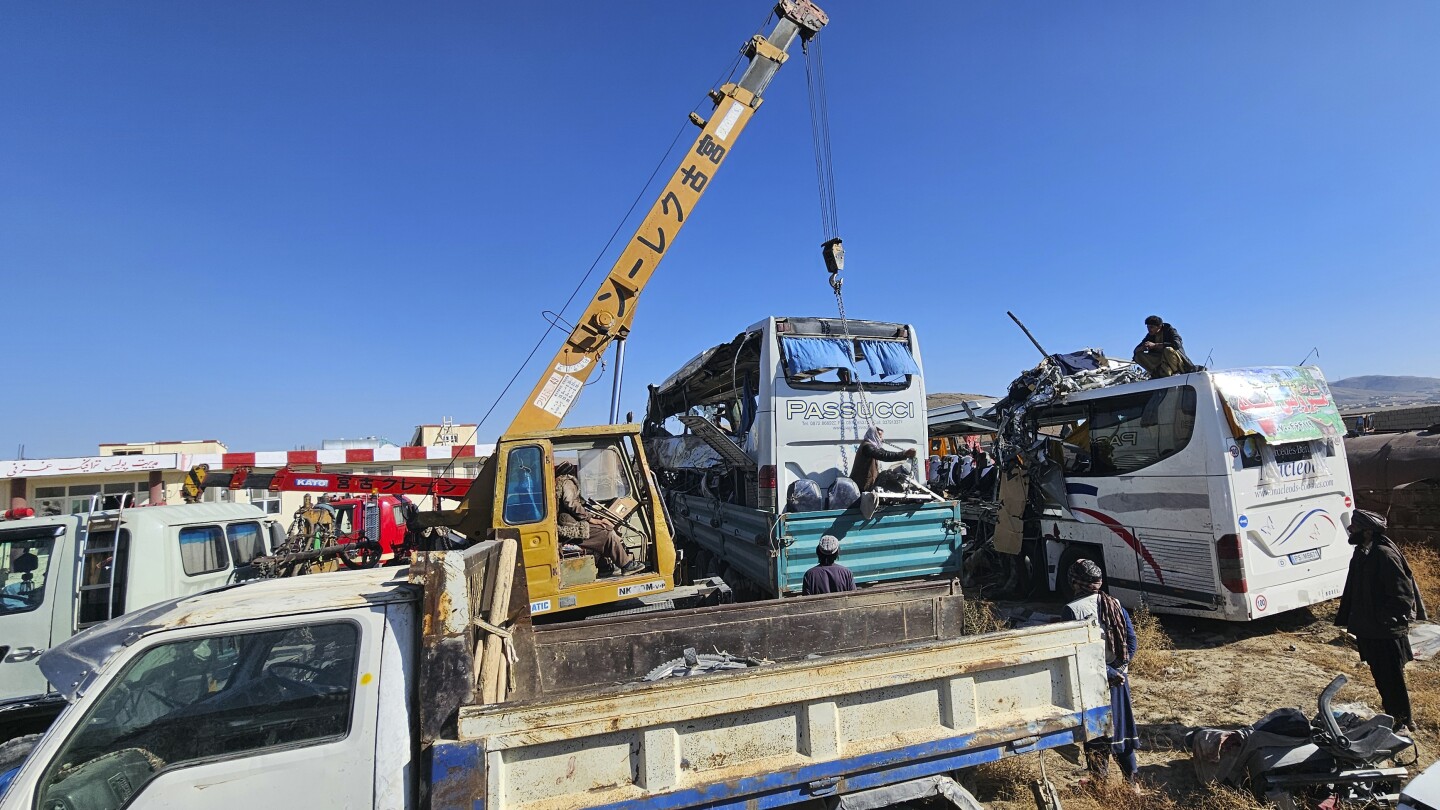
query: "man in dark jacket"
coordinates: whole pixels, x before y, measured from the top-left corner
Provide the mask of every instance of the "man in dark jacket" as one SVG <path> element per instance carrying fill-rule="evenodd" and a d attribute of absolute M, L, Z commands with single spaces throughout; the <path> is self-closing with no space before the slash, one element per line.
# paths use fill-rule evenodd
<path fill-rule="evenodd" d="M 867 431 L 853 461 L 850 476 L 862 493 L 874 490 L 876 479 L 880 472 L 879 462 L 891 462 L 914 458 L 917 454 L 914 448 L 892 451 L 884 448 L 883 429 L 871 426 Z"/>
<path fill-rule="evenodd" d="M 607 520 L 591 512 L 584 502 L 579 484 L 579 468 L 575 462 L 561 460 L 556 466 L 557 532 L 562 542 L 569 542 L 581 547 L 595 558 L 598 571 L 603 576 L 636 574 L 644 570 L 644 563 L 634 557 L 624 545 L 619 535 Z"/>
<path fill-rule="evenodd" d="M 1385 535 L 1386 521 L 1381 515 L 1364 510 L 1356 510 L 1351 522 L 1349 541 L 1355 548 L 1335 623 L 1348 629 L 1356 638 L 1361 660 L 1369 664 L 1386 713 L 1393 717 L 1397 726 L 1410 726 L 1412 722 L 1411 708 L 1403 668 L 1413 657 L 1408 637 L 1409 620 L 1425 618 L 1425 609 L 1407 562 L 1393 541 Z"/>
<path fill-rule="evenodd" d="M 1196 371 L 1197 367 L 1193 364 L 1185 353 L 1182 340 L 1176 329 L 1157 315 L 1152 315 L 1146 318 L 1147 335 L 1135 349 L 1133 360 L 1147 371 L 1152 378 L 1159 378 Z"/>
<path fill-rule="evenodd" d="M 840 551 L 839 539 L 831 535 L 823 535 L 816 549 L 819 564 L 811 568 L 805 573 L 802 584 L 802 595 L 811 595 L 827 593 L 855 591 L 856 585 L 853 574 L 848 568 L 836 562 Z"/>

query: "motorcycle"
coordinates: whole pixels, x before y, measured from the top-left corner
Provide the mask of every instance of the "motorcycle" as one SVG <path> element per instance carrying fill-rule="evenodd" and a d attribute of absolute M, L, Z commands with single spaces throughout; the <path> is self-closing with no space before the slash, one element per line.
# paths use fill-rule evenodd
<path fill-rule="evenodd" d="M 1350 712 L 1333 712 L 1332 700 L 1349 679 L 1339 674 L 1319 695 L 1316 717 L 1307 719 L 1298 708 L 1276 709 L 1249 727 L 1238 729 L 1199 728 L 1185 735 L 1197 776 L 1203 782 L 1219 782 L 1242 788 L 1247 786 L 1260 798 L 1283 810 L 1332 810 L 1343 803 L 1364 806 L 1395 806 L 1400 786 L 1419 757 L 1413 738 L 1397 733 L 1391 716 L 1379 713 L 1367 719 Z"/>

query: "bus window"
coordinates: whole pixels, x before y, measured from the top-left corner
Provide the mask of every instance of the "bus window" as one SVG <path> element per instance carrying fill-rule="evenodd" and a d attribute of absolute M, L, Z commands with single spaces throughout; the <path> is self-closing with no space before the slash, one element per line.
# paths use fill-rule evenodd
<path fill-rule="evenodd" d="M 1080 475 L 1100 476 L 1123 475 L 1133 473 L 1183 450 L 1193 436 L 1196 411 L 1196 396 L 1193 387 L 1183 386 L 1090 401 L 1089 437 L 1091 461 L 1089 472 Z"/>
<path fill-rule="evenodd" d="M 1059 438 L 1058 450 L 1051 448 L 1050 455 L 1061 463 L 1066 474 L 1086 473 L 1090 467 L 1091 444 L 1087 406 L 1083 404 L 1059 405 L 1043 410 L 1036 416 L 1038 433 Z"/>

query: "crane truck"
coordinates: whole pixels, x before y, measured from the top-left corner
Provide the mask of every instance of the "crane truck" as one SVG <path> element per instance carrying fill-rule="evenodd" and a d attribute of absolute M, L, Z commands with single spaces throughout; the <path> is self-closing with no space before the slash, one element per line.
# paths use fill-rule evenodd
<path fill-rule="evenodd" d="M 601 284 L 483 465 L 467 497 L 458 509 L 422 514 L 422 525 L 449 527 L 476 541 L 501 528 L 518 529 L 534 615 L 597 610 L 675 591 L 676 552 L 656 479 L 644 455 L 638 424 L 558 428 L 610 344 L 629 335 L 640 295 L 763 100 L 764 93 L 796 42 L 814 37 L 829 20 L 810 0 L 783 0 L 776 7 L 777 20 L 768 36 L 754 35 L 741 50 L 748 60 L 741 77 L 709 93 L 715 107 L 709 119 L 691 114 L 700 131 Z M 556 462 L 576 462 L 583 496 L 620 518 L 615 527 L 630 554 L 644 564 L 638 572 L 622 577 L 600 577 L 593 558 L 586 554 L 566 557 L 558 539 L 554 502 Z"/>

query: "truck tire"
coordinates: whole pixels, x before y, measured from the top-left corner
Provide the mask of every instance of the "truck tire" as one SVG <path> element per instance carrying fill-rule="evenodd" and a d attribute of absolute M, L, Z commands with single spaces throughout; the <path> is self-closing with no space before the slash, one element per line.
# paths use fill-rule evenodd
<path fill-rule="evenodd" d="M 1049 590 L 1046 575 L 1046 564 L 1043 555 L 1043 547 L 1035 540 L 1027 539 L 1022 542 L 1021 552 L 1017 555 L 1006 555 L 1011 569 L 1007 578 L 1007 589 L 1015 599 L 1028 599 L 1039 593 L 1044 593 Z"/>
<path fill-rule="evenodd" d="M 1068 575 L 1070 567 L 1080 559 L 1089 559 L 1101 567 L 1102 575 L 1105 570 L 1102 551 L 1094 546 L 1079 544 L 1071 544 L 1065 549 L 1060 558 L 1057 573 L 1055 592 L 1061 601 L 1067 603 L 1075 600 L 1077 596 L 1070 584 Z"/>

